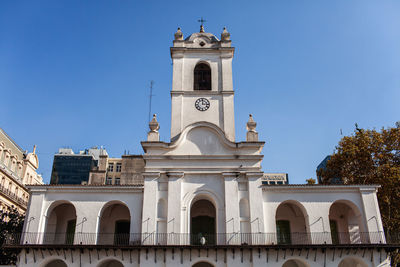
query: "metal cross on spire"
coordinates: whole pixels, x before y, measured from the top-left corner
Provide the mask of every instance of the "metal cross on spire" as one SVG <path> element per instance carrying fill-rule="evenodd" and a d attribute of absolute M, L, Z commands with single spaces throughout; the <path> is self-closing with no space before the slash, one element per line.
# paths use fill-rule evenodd
<path fill-rule="evenodd" d="M 200 28 L 200 32 L 204 32 L 204 26 L 203 25 L 205 24 L 203 23 L 207 21 L 203 19 L 203 17 L 200 18 L 202 19 L 200 19 L 197 21 L 201 23 Z"/>

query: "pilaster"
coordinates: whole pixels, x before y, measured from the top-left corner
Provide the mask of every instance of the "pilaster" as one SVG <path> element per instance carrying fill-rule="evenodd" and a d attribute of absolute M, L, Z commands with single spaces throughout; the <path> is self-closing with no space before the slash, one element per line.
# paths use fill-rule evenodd
<path fill-rule="evenodd" d="M 377 190 L 376 188 L 368 188 L 360 188 L 360 192 L 363 205 L 362 205 L 364 210 L 365 218 L 361 218 L 361 222 L 366 222 L 366 232 L 370 233 L 370 240 L 375 242 L 377 238 L 384 239 L 383 231 L 384 232 L 377 198 L 376 194 Z M 381 236 L 378 232 L 382 233 Z M 363 231 L 362 227 L 360 230 Z M 384 240 L 381 241 L 384 242 Z"/>
<path fill-rule="evenodd" d="M 156 232 L 156 226 L 157 198 L 156 200 L 157 192 L 157 180 L 160 176 L 160 172 L 143 172 L 144 182 L 143 204 L 142 221 L 142 233 L 146 233 L 150 234 Z"/>
<path fill-rule="evenodd" d="M 262 182 L 263 172 L 250 172 L 245 174 L 248 180 L 249 202 L 250 209 L 250 213 L 251 233 L 264 233 L 264 227 L 263 202 L 262 189 Z"/>
<path fill-rule="evenodd" d="M 238 190 L 237 177 L 238 173 L 224 172 L 222 175 L 224 179 L 225 199 L 225 203 L 226 225 L 226 233 L 238 233 L 240 230 L 239 209 Z"/>
<path fill-rule="evenodd" d="M 184 176 L 184 172 L 167 172 L 168 182 L 168 204 L 167 227 L 167 233 L 184 233 L 181 228 L 182 214 L 181 208 L 182 210 L 181 202 L 182 180 Z"/>

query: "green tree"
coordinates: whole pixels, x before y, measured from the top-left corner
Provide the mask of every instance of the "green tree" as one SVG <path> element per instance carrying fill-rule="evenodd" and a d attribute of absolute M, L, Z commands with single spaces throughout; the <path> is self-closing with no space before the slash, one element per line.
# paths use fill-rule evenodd
<path fill-rule="evenodd" d="M 346 136 L 341 139 L 332 156 L 328 162 L 325 170 L 320 169 L 317 174 L 323 178 L 323 183 L 329 184 L 334 179 L 339 177 L 344 184 L 377 184 L 381 185 L 377 195 L 383 223 L 386 232 L 391 233 L 398 232 L 400 228 L 400 128 L 400 124 L 396 124 L 396 127 L 384 129 L 383 127 L 380 131 L 374 130 L 360 129 L 356 123 L 356 128 L 351 136 Z"/>
<path fill-rule="evenodd" d="M 307 184 L 310 185 L 316 184 L 316 180 L 312 178 L 308 178 L 310 179 L 306 179 Z"/>
<path fill-rule="evenodd" d="M 0 265 L 15 264 L 17 259 L 18 250 L 14 249 L 8 249 L 3 246 L 5 242 L 7 237 L 11 234 L 19 234 L 22 232 L 24 220 L 24 215 L 20 214 L 17 209 L 13 208 L 7 208 L 9 209 L 0 211 Z"/>

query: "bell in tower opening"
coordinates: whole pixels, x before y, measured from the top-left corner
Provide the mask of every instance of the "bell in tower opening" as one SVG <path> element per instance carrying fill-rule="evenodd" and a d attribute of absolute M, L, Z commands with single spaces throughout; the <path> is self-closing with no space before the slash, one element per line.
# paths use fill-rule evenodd
<path fill-rule="evenodd" d="M 206 64 L 204 63 L 200 63 L 198 64 L 197 64 L 194 70 L 194 90 L 211 90 L 211 71 L 210 67 Z"/>

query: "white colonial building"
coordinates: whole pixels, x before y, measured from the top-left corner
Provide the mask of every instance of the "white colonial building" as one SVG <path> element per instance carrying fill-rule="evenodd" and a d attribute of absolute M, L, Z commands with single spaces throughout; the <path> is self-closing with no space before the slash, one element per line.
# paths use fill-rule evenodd
<path fill-rule="evenodd" d="M 380 186 L 371 185 L 349 186 L 295 185 L 263 183 L 265 176 L 261 169 L 263 142 L 258 140 L 258 135 L 253 117 L 248 118 L 246 141 L 237 142 L 235 138 L 234 107 L 234 94 L 232 78 L 232 61 L 235 49 L 231 46 L 230 35 L 225 28 L 220 39 L 202 29 L 185 39 L 180 29 L 176 32 L 171 53 L 173 68 L 171 127 L 171 143 L 159 141 L 159 126 L 155 116 L 151 122 L 147 141 L 142 141 L 144 165 L 143 178 L 138 183 L 130 185 L 39 185 L 30 187 L 31 195 L 24 231 L 20 241 L 19 237 L 10 238 L 8 246 L 16 246 L 21 249 L 17 266 L 35 266 L 39 267 L 72 266 L 116 267 L 125 266 L 191 266 L 195 267 L 226 266 L 262 266 L 307 267 L 337 266 L 342 267 L 389 266 L 388 256 L 393 247 L 386 240 L 383 230 L 376 193 Z"/>

